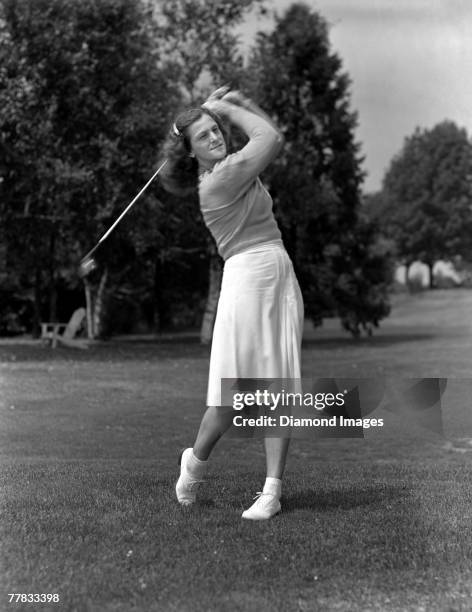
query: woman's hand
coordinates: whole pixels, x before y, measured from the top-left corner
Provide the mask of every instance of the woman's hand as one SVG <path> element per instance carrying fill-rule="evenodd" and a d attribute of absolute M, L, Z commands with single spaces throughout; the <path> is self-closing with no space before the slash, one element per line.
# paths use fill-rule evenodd
<path fill-rule="evenodd" d="M 203 108 L 206 108 L 215 114 L 223 116 L 227 115 L 230 110 L 227 103 L 231 100 L 225 100 L 226 96 L 230 95 L 230 87 L 227 85 L 225 85 L 220 87 L 210 94 L 210 95 L 207 99 L 202 105 Z"/>
<path fill-rule="evenodd" d="M 240 107 L 247 108 L 250 104 L 250 100 L 237 90 L 230 90 L 228 84 L 220 87 L 210 94 L 210 95 L 202 106 L 204 106 L 217 113 L 219 108 L 220 112 L 224 110 L 222 106 L 212 105 L 214 101 L 223 101 Z"/>
<path fill-rule="evenodd" d="M 221 99 L 230 91 L 230 87 L 227 85 L 225 85 L 218 88 L 213 92 L 210 95 L 207 100 L 208 101 L 217 99 Z"/>
<path fill-rule="evenodd" d="M 209 98 L 202 106 L 202 108 L 205 108 L 219 116 L 227 116 L 231 108 L 228 103 L 221 99 L 215 98 Z"/>
<path fill-rule="evenodd" d="M 247 107 L 250 102 L 251 101 L 238 90 L 230 90 L 222 96 L 221 100 L 243 107 Z"/>

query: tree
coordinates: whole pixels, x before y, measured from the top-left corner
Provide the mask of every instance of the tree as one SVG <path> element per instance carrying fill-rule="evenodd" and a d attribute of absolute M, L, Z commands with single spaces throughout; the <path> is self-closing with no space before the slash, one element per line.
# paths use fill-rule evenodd
<path fill-rule="evenodd" d="M 340 57 L 331 52 L 327 24 L 323 18 L 303 4 L 293 4 L 283 17 L 277 17 L 274 32 L 259 35 L 249 65 L 247 85 L 263 108 L 270 112 L 285 135 L 286 144 L 283 152 L 269 168 L 266 175 L 285 242 L 296 268 L 304 296 L 306 312 L 316 324 L 321 324 L 323 317 L 337 311 L 345 328 L 357 336 L 361 328 L 369 332 L 389 311 L 387 296 L 390 269 L 386 244 L 377 242 L 375 226 L 360 214 L 360 188 L 363 178 L 359 145 L 355 142 L 354 135 L 357 119 L 350 109 L 349 77 L 343 71 Z"/>
<path fill-rule="evenodd" d="M 395 241 L 399 256 L 408 264 L 416 260 L 421 260 L 429 266 L 431 271 L 436 260 L 460 255 L 469 259 L 472 255 L 472 146 L 465 129 L 460 129 L 453 121 L 444 121 L 430 130 L 417 128 L 414 133 L 405 140 L 402 150 L 392 161 L 383 181 L 382 192 L 376 197 L 380 201 L 370 209 L 381 219 L 381 226 L 386 235 Z M 431 272 L 430 277 L 433 286 L 433 276 Z"/>
<path fill-rule="evenodd" d="M 42 317 L 55 318 L 57 291 L 63 288 L 77 289 L 76 263 L 106 229 L 150 175 L 172 116 L 178 108 L 205 96 L 214 85 L 242 71 L 242 61 L 232 28 L 252 6 L 262 4 L 261 0 L 203 2 L 199 0 L 171 0 L 153 5 L 131 0 L 78 1 L 62 0 L 0 0 L 4 20 L 0 47 L 5 69 L 0 75 L 0 125 L 2 152 L 8 146 L 15 154 L 0 166 L 6 198 L 2 200 L 0 214 L 8 236 L 8 269 L 16 265 L 26 292 L 34 291 L 37 325 Z M 162 191 L 157 181 L 99 251 L 101 277 L 92 278 L 91 287 L 96 293 L 108 278 L 104 330 L 129 329 L 128 319 L 140 319 L 143 311 L 149 326 L 161 328 L 186 314 L 185 324 L 194 324 L 201 313 L 202 265 L 209 260 L 207 237 L 195 198 L 180 202 Z"/>
<path fill-rule="evenodd" d="M 233 86 L 237 86 L 244 73 L 243 57 L 239 48 L 239 38 L 234 32 L 235 26 L 242 23 L 243 19 L 250 10 L 257 10 L 261 13 L 265 13 L 264 0 L 214 0 L 210 2 L 203 0 L 167 0 L 158 6 L 157 17 L 160 33 L 165 45 L 166 56 L 172 64 L 174 71 L 174 77 L 182 89 L 186 103 L 193 103 L 207 93 L 210 88 L 221 85 L 225 82 L 231 82 Z"/>
<path fill-rule="evenodd" d="M 0 36 L 0 131 L 3 149 L 12 152 L 7 161 L 4 157 L 3 192 L 0 213 L 8 243 L 7 263 L 22 275 L 24 287 L 34 289 L 36 328 L 45 311 L 44 291 L 49 294 L 47 319 L 55 319 L 57 290 L 60 283 L 77 288 L 76 265 L 81 256 L 112 221 L 141 184 L 148 178 L 157 156 L 157 146 L 167 128 L 170 112 L 180 97 L 159 57 L 151 11 L 144 3 L 131 0 L 76 1 L 72 0 L 1 0 L 0 7 L 3 18 Z M 131 241 L 122 235 L 110 239 L 108 252 L 103 253 L 104 269 L 116 287 L 131 270 L 113 250 L 114 239 L 128 243 L 128 254 L 134 251 Z M 148 239 L 158 241 L 159 202 L 150 190 L 142 206 L 134 212 L 135 219 L 147 214 Z"/>

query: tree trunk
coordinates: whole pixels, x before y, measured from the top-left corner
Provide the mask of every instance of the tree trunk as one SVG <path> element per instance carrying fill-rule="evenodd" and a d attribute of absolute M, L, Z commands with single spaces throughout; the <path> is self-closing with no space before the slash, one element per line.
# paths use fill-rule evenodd
<path fill-rule="evenodd" d="M 51 233 L 49 247 L 49 319 L 47 319 L 51 322 L 56 322 L 57 318 L 57 291 L 55 275 L 54 262 L 55 240 L 55 235 L 53 230 Z"/>
<path fill-rule="evenodd" d="M 34 302 L 33 323 L 32 334 L 34 338 L 38 338 L 40 336 L 41 310 L 41 272 L 39 268 L 36 268 L 35 272 L 34 295 Z"/>
<path fill-rule="evenodd" d="M 221 260 L 217 254 L 215 249 L 212 245 L 212 248 L 209 265 L 209 286 L 207 300 L 200 333 L 200 340 L 202 344 L 207 345 L 211 343 L 218 302 L 220 293 L 220 289 L 223 269 L 222 268 Z"/>
<path fill-rule="evenodd" d="M 412 262 L 408 261 L 406 261 L 405 266 L 405 284 L 407 289 L 411 294 L 411 287 L 409 275 L 410 268 L 412 264 Z"/>
<path fill-rule="evenodd" d="M 102 328 L 104 305 L 104 297 L 106 282 L 107 282 L 108 272 L 106 267 L 100 279 L 100 280 L 94 302 L 93 313 L 93 337 L 95 338 L 100 337 L 102 332 Z"/>
<path fill-rule="evenodd" d="M 55 284 L 55 279 L 52 277 L 49 292 L 49 321 L 53 322 L 57 321 L 57 288 Z"/>
<path fill-rule="evenodd" d="M 162 317 L 163 307 L 162 300 L 163 302 L 162 287 L 163 280 L 162 269 L 162 264 L 160 255 L 158 255 L 155 260 L 154 275 L 153 304 L 153 331 L 158 333 L 158 332 L 162 331 Z"/>
<path fill-rule="evenodd" d="M 84 285 L 86 304 L 86 311 L 87 333 L 87 338 L 92 340 L 94 331 L 93 328 L 93 319 L 92 312 L 93 308 L 92 301 L 92 293 L 90 284 L 86 278 L 84 278 Z"/>
<path fill-rule="evenodd" d="M 434 289 L 435 285 L 434 284 L 434 277 L 433 272 L 434 262 L 432 262 L 428 261 L 427 266 L 428 264 L 429 272 L 429 287 L 430 289 Z"/>

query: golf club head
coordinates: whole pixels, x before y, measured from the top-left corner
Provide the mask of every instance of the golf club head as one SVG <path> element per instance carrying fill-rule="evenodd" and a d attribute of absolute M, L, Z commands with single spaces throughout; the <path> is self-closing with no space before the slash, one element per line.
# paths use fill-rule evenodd
<path fill-rule="evenodd" d="M 90 274 L 98 267 L 96 260 L 92 257 L 87 257 L 80 262 L 78 269 L 78 273 L 81 278 L 86 278 Z"/>

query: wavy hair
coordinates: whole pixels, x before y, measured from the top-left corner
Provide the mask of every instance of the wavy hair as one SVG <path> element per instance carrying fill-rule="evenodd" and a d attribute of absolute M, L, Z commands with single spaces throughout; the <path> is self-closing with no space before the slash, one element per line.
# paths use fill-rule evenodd
<path fill-rule="evenodd" d="M 194 157 L 190 157 L 191 149 L 190 139 L 188 135 L 187 128 L 205 114 L 209 115 L 217 124 L 223 135 L 228 153 L 231 149 L 229 126 L 225 124 L 219 116 L 206 108 L 198 107 L 184 111 L 177 116 L 162 147 L 162 158 L 168 160 L 161 173 L 161 182 L 167 191 L 180 196 L 184 196 L 198 192 L 198 160 Z"/>

